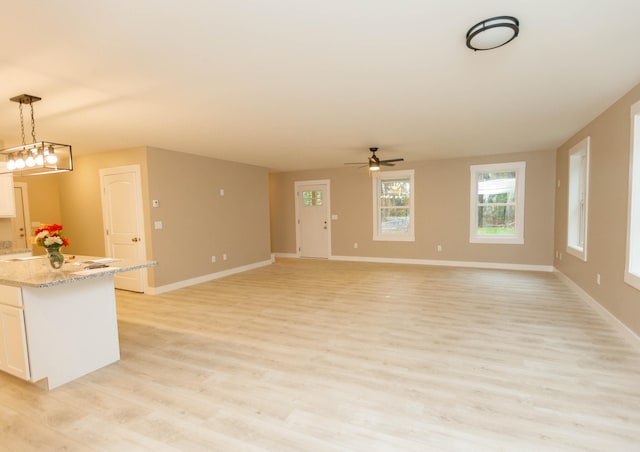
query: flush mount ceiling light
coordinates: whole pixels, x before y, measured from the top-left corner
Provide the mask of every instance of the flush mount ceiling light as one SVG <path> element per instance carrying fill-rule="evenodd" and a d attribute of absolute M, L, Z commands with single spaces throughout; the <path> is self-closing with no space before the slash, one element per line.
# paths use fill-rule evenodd
<path fill-rule="evenodd" d="M 22 176 L 54 173 L 72 171 L 72 153 L 70 145 L 41 141 L 36 141 L 33 103 L 41 100 L 40 97 L 25 94 L 10 98 L 10 101 L 19 103 L 20 121 L 22 140 L 22 145 L 0 150 L 0 174 L 9 173 Z M 26 144 L 24 128 L 23 109 L 24 104 L 30 105 L 32 143 Z"/>
<path fill-rule="evenodd" d="M 466 35 L 466 46 L 474 51 L 495 49 L 508 43 L 517 37 L 519 32 L 519 22 L 517 18 L 510 16 L 497 16 L 480 22 L 469 29 Z"/>

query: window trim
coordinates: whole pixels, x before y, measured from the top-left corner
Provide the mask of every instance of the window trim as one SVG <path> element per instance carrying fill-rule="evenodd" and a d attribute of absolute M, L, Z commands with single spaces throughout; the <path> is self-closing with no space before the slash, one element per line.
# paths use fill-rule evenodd
<path fill-rule="evenodd" d="M 373 241 L 415 241 L 415 193 L 414 172 L 413 168 L 408 170 L 402 170 L 378 172 L 374 174 L 372 178 L 373 196 Z M 409 233 L 383 233 L 379 232 L 379 209 L 380 205 L 379 202 L 380 182 L 384 180 L 390 180 L 404 179 L 409 178 L 410 190 L 409 223 Z"/>
<path fill-rule="evenodd" d="M 624 282 L 639 290 L 640 290 L 640 232 L 637 231 L 640 229 L 640 102 L 636 102 L 630 109 L 630 146 L 628 196 L 627 233 L 627 239 Z M 635 254 L 631 253 L 635 250 Z"/>
<path fill-rule="evenodd" d="M 519 162 L 512 162 L 477 165 L 470 165 L 470 215 L 469 242 L 483 244 L 524 244 L 525 197 L 525 185 L 526 162 L 522 161 Z M 477 233 L 478 211 L 477 203 L 478 195 L 478 189 L 477 176 L 479 173 L 492 172 L 503 172 L 505 171 L 514 171 L 516 174 L 516 189 L 515 234 L 511 235 L 480 235 Z"/>
<path fill-rule="evenodd" d="M 590 137 L 588 136 L 582 140 L 571 148 L 568 153 L 568 176 L 567 205 L 567 243 L 566 252 L 586 262 L 587 258 L 588 230 L 589 195 L 590 165 Z M 572 179 L 572 158 L 583 153 L 585 154 L 586 161 L 583 175 L 584 179 L 584 237 L 582 247 L 575 243 L 575 237 L 576 231 L 572 230 L 578 228 L 577 233 L 579 237 L 579 232 L 580 225 L 572 223 L 572 204 L 576 201 L 572 199 L 573 186 L 579 182 Z"/>

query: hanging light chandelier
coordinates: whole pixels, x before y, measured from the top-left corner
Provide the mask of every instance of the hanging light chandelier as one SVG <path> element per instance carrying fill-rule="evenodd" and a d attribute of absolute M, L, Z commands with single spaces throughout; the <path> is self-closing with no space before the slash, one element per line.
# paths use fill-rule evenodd
<path fill-rule="evenodd" d="M 11 173 L 21 176 L 45 174 L 72 171 L 72 150 L 71 145 L 62 144 L 36 140 L 33 103 L 41 100 L 41 97 L 25 94 L 11 98 L 10 101 L 19 103 L 19 110 L 22 141 L 22 145 L 0 150 L 0 174 Z M 25 136 L 23 110 L 25 104 L 29 105 L 30 111 L 32 143 L 25 143 Z"/>

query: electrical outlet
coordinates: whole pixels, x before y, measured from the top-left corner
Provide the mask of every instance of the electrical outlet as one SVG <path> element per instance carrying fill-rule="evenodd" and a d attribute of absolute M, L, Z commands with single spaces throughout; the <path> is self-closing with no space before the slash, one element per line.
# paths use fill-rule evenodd
<path fill-rule="evenodd" d="M 437 252 L 442 252 L 442 245 L 438 244 L 437 247 Z"/>
<path fill-rule="evenodd" d="M 596 281 L 597 285 L 600 285 L 601 283 L 601 277 L 599 273 L 597 273 L 596 276 Z"/>
<path fill-rule="evenodd" d="M 357 249 L 358 247 L 358 243 L 356 242 L 355 241 L 353 245 L 354 249 Z"/>
<path fill-rule="evenodd" d="M 223 254 L 223 261 L 227 261 L 228 257 L 227 254 Z"/>
<path fill-rule="evenodd" d="M 214 255 L 212 256 L 211 257 L 211 261 L 212 263 L 216 263 L 216 256 Z"/>

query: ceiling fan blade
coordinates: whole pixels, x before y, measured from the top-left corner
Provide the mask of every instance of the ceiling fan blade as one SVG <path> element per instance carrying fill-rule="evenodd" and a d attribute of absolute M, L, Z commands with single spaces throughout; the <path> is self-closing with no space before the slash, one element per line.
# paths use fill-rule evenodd
<path fill-rule="evenodd" d="M 395 158 L 397 159 L 393 159 L 381 160 L 380 163 L 383 164 L 385 163 L 400 162 L 405 160 L 402 158 Z"/>
<path fill-rule="evenodd" d="M 396 165 L 394 163 L 384 162 L 380 162 L 381 167 L 382 166 L 384 166 L 391 167 Z"/>
<path fill-rule="evenodd" d="M 366 165 L 366 163 L 360 162 L 347 162 L 349 163 L 344 163 L 344 165 Z"/>

